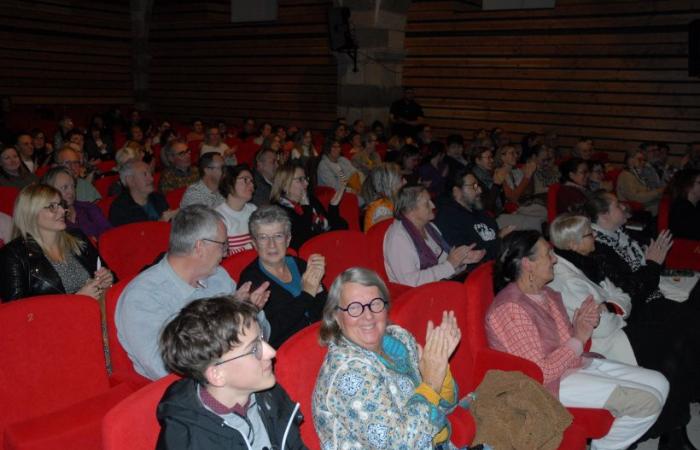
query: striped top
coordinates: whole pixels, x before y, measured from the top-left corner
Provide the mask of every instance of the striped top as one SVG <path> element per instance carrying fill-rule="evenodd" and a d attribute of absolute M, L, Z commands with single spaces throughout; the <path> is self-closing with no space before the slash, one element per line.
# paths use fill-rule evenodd
<path fill-rule="evenodd" d="M 249 232 L 248 223 L 250 216 L 258 207 L 251 203 L 246 204 L 241 211 L 236 211 L 230 208 L 225 201 L 214 209 L 221 214 L 224 220 L 227 230 L 229 249 L 229 254 L 236 254 L 248 249 L 252 249 L 252 237 Z"/>

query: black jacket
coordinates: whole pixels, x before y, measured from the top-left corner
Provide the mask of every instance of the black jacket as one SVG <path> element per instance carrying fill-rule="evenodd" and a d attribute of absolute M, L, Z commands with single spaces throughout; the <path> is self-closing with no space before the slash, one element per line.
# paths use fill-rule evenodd
<path fill-rule="evenodd" d="M 285 341 L 295 333 L 305 327 L 320 320 L 327 296 L 325 289 L 314 297 L 302 290 L 298 297 L 293 297 L 291 293 L 278 284 L 261 270 L 259 266 L 259 259 L 257 258 L 241 272 L 239 285 L 248 281 L 252 281 L 251 292 L 266 281 L 270 281 L 270 297 L 263 309 L 271 327 L 271 334 L 269 340 L 270 345 L 277 349 Z M 306 263 L 302 259 L 294 257 L 301 277 L 306 269 Z"/>
<path fill-rule="evenodd" d="M 223 419 L 203 406 L 197 395 L 197 382 L 190 379 L 183 379 L 175 382 L 167 389 L 157 408 L 157 418 L 161 427 L 156 450 L 247 450 L 247 446 L 241 433 L 237 430 L 225 425 Z M 283 436 L 294 410 L 294 404 L 279 384 L 272 388 L 255 394 L 261 417 L 265 425 L 273 450 L 288 450 L 307 449 L 301 439 L 298 427 L 302 417 L 298 410 L 291 425 L 285 446 L 281 448 Z"/>
<path fill-rule="evenodd" d="M 144 207 L 135 202 L 129 193 L 127 189 L 123 189 L 111 205 L 109 213 L 109 220 L 115 227 L 122 225 L 137 222 L 155 220 L 148 217 Z M 152 192 L 148 197 L 148 202 L 152 204 L 159 217 L 165 211 L 169 209 L 168 203 L 162 193 L 156 192 Z"/>
<path fill-rule="evenodd" d="M 487 252 L 482 261 L 494 260 L 497 256 L 500 248 L 499 228 L 496 220 L 483 210 L 468 210 L 452 198 L 443 197 L 438 201 L 437 214 L 434 223 L 438 228 L 447 242 L 452 246 L 468 245 L 476 243 L 476 249 L 483 249 Z"/>
<path fill-rule="evenodd" d="M 325 216 L 328 222 L 330 230 L 343 230 L 348 229 L 348 224 L 340 215 L 338 206 L 330 205 L 327 211 L 315 197 L 310 195 L 309 200 L 310 205 L 302 206 L 303 213 L 299 214 L 289 207 L 279 204 L 288 214 L 292 225 L 291 232 L 292 240 L 291 238 L 290 247 L 297 250 L 308 240 L 328 230 L 323 230 L 320 226 L 313 224 L 313 209 Z"/>
<path fill-rule="evenodd" d="M 0 266 L 4 272 L 0 280 L 0 298 L 4 302 L 38 295 L 57 294 L 66 294 L 65 289 L 58 274 L 38 244 L 31 238 L 25 239 L 18 237 L 0 249 Z M 85 247 L 81 254 L 74 256 L 92 277 L 96 269 L 98 253 L 94 246 L 81 231 L 75 229 L 68 232 L 85 243 Z"/>

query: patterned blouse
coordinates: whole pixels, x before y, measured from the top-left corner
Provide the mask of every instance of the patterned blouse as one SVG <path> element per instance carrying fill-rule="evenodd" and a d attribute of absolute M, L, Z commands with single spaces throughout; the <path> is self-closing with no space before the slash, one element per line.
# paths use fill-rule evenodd
<path fill-rule="evenodd" d="M 446 417 L 458 400 L 456 384 L 448 370 L 440 394 L 421 381 L 418 365 L 418 354 L 416 341 L 409 332 L 395 325 L 389 325 L 382 342 L 382 350 L 389 358 L 385 358 L 374 352 L 365 349 L 342 337 L 339 342 L 329 344 L 329 350 L 318 377 L 313 396 L 313 419 L 323 450 L 348 449 L 387 449 L 408 450 L 431 449 L 438 443 L 445 449 L 455 449 L 449 441 L 449 427 Z"/>

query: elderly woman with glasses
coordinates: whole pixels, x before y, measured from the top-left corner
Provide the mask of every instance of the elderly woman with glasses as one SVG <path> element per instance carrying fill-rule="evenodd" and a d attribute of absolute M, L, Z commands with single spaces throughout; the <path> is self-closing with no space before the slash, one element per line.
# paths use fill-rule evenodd
<path fill-rule="evenodd" d="M 349 228 L 346 222 L 340 215 L 338 206 L 346 189 L 344 184 L 339 187 L 330 201 L 328 212 L 322 205 L 309 191 L 309 180 L 303 168 L 292 164 L 286 164 L 276 170 L 271 191 L 271 202 L 280 206 L 287 212 L 291 222 L 291 240 L 289 246 L 297 250 L 304 243 L 313 237 L 327 231 L 345 229 Z"/>
<path fill-rule="evenodd" d="M 605 408 L 616 418 L 606 436 L 592 441 L 591 450 L 619 450 L 628 448 L 652 426 L 661 412 L 669 390 L 668 381 L 658 372 L 598 357 L 584 352 L 584 346 L 599 323 L 602 308 L 590 297 L 586 298 L 570 320 L 563 304 L 561 294 L 548 287 L 554 276 L 553 267 L 557 260 L 549 245 L 537 231 L 513 231 L 504 238 L 494 269 L 493 279 L 496 296 L 486 313 L 485 326 L 490 347 L 532 361 L 542 370 L 544 386 L 566 407 Z"/>
<path fill-rule="evenodd" d="M 462 274 L 466 271 L 468 264 L 479 262 L 485 254 L 485 250 L 474 250 L 475 244 L 452 247 L 447 242 L 432 221 L 435 217 L 433 204 L 426 188 L 422 186 L 405 186 L 399 191 L 396 207 L 396 220 L 387 230 L 383 245 L 385 267 L 390 281 L 411 286 L 417 286 Z"/>
<path fill-rule="evenodd" d="M 685 446 L 688 441 L 685 427 L 690 419 L 689 405 L 694 377 L 686 362 L 694 356 L 688 351 L 690 343 L 685 341 L 684 333 L 677 330 L 675 324 L 651 323 L 638 317 L 629 296 L 614 285 L 600 268 L 599 262 L 591 256 L 595 249 L 595 232 L 588 217 L 566 214 L 555 218 L 550 227 L 550 238 L 555 247 L 557 262 L 554 266 L 554 279 L 547 285 L 561 294 L 569 317 L 573 319 L 585 300 L 590 297 L 598 304 L 603 304 L 609 307 L 602 310 L 598 326 L 593 330 L 591 350 L 613 360 L 657 370 L 666 376 L 670 383 L 669 395 L 661 414 L 648 435 L 661 435 L 659 448 L 676 449 L 686 449 L 695 448 Z"/>
<path fill-rule="evenodd" d="M 287 214 L 280 206 L 268 205 L 260 208 L 251 215 L 249 226 L 258 256 L 241 274 L 240 283 L 251 282 L 253 289 L 269 281 L 270 298 L 264 307 L 264 311 L 271 325 L 270 343 L 275 349 L 296 332 L 310 324 L 319 320 L 326 301 L 326 293 L 321 281 L 325 272 L 325 260 L 322 255 L 312 254 L 306 262 L 299 258 L 287 255 L 287 251 L 291 238 L 291 223 Z"/>
<path fill-rule="evenodd" d="M 243 164 L 232 167 L 225 166 L 225 172 L 220 182 L 219 191 L 226 200 L 214 209 L 222 215 L 227 230 L 228 254 L 235 254 L 253 248 L 249 228 L 249 220 L 252 214 L 258 207 L 251 202 L 255 188 L 252 171 L 247 165 Z"/>
<path fill-rule="evenodd" d="M 0 280 L 0 299 L 7 301 L 38 295 L 53 294 L 80 294 L 98 299 L 113 282 L 112 273 L 106 268 L 101 266 L 97 251 L 84 234 L 78 230 L 66 231 L 66 208 L 61 198 L 61 193 L 53 187 L 41 184 L 28 186 L 19 193 L 14 213 L 14 239 L 0 250 L 0 265 L 4 272 Z"/>
<path fill-rule="evenodd" d="M 386 286 L 377 274 L 367 269 L 355 267 L 347 270 L 337 277 L 331 286 L 323 315 L 320 333 L 321 342 L 329 348 L 317 379 L 313 397 L 313 420 L 323 448 L 397 448 L 415 449 L 438 448 L 449 449 L 454 447 L 450 442 L 446 413 L 458 400 L 457 388 L 450 372 L 448 360 L 461 340 L 461 333 L 453 312 L 444 311 L 442 322 L 439 327 L 427 322 L 426 344 L 421 352 L 415 338 L 403 328 L 387 323 L 390 300 Z"/>

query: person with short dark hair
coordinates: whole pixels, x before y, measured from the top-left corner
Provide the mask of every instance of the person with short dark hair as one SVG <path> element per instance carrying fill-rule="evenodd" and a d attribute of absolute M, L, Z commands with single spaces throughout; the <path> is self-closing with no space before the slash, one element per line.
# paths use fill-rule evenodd
<path fill-rule="evenodd" d="M 199 174 L 197 168 L 192 167 L 191 150 L 184 139 L 177 138 L 170 141 L 165 147 L 165 153 L 167 162 L 167 166 L 162 172 L 159 184 L 159 190 L 164 194 L 173 190 L 189 186 L 195 183 L 199 180 Z"/>
<path fill-rule="evenodd" d="M 571 158 L 560 165 L 561 181 L 561 185 L 556 197 L 556 206 L 557 214 L 568 212 L 580 212 L 583 206 L 588 199 L 589 193 L 587 189 L 590 171 L 588 163 L 584 160 L 580 158 Z"/>
<path fill-rule="evenodd" d="M 227 166 L 219 186 L 219 192 L 226 199 L 214 209 L 223 217 L 227 230 L 228 254 L 235 254 L 253 248 L 251 236 L 248 224 L 251 215 L 258 207 L 250 202 L 253 197 L 255 186 L 252 172 L 246 164 L 231 167 Z"/>
<path fill-rule="evenodd" d="M 224 198 L 219 191 L 219 184 L 223 174 L 224 166 L 224 160 L 222 156 L 215 152 L 211 152 L 200 156 L 198 161 L 199 181 L 189 186 L 185 192 L 180 204 L 180 208 L 193 204 L 202 204 L 214 208 L 224 202 Z"/>
<path fill-rule="evenodd" d="M 160 338 L 160 353 L 167 369 L 183 377 L 168 388 L 158 405 L 156 415 L 161 427 L 156 448 L 160 450 L 220 450 L 281 449 L 300 450 L 306 448 L 300 437 L 299 428 L 302 417 L 298 414 L 299 404 L 292 401 L 282 387 L 276 383 L 273 367 L 274 349 L 268 344 L 257 318 L 258 309 L 253 305 L 225 296 L 195 300 L 181 310 L 165 327 Z"/>
<path fill-rule="evenodd" d="M 390 108 L 390 116 L 392 123 L 392 133 L 403 137 L 408 136 L 415 137 L 418 133 L 424 118 L 424 113 L 422 108 L 415 100 L 415 92 L 412 87 L 406 86 L 403 90 L 403 98 L 393 102 Z"/>
<path fill-rule="evenodd" d="M 252 203 L 259 207 L 270 203 L 271 199 L 271 192 L 274 178 L 278 165 L 277 153 L 270 149 L 260 149 L 255 157 L 255 171 L 254 176 L 255 186 L 255 190 Z"/>

